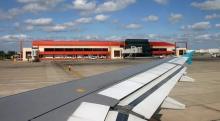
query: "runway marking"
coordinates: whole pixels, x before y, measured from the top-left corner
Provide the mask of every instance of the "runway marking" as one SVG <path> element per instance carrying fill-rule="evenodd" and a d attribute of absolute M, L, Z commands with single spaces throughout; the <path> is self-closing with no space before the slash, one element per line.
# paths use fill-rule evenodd
<path fill-rule="evenodd" d="M 77 87 L 76 92 L 81 93 L 87 92 L 86 91 L 86 89 L 82 88 L 78 88 Z"/>

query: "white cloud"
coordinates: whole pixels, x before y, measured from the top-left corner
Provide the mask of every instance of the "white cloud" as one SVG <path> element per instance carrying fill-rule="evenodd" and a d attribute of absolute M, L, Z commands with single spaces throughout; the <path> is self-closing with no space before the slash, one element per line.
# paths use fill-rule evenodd
<path fill-rule="evenodd" d="M 175 23 L 180 21 L 183 17 L 183 15 L 178 13 L 171 13 L 170 18 L 169 16 L 169 20 L 171 23 Z"/>
<path fill-rule="evenodd" d="M 75 21 L 76 24 L 86 24 L 92 22 L 92 18 L 90 17 L 82 17 L 84 18 L 80 18 L 76 20 Z"/>
<path fill-rule="evenodd" d="M 136 2 L 136 0 L 110 0 L 108 1 L 107 1 L 99 5 L 96 10 L 97 13 L 110 12 L 118 11 L 119 10 L 123 9 Z"/>
<path fill-rule="evenodd" d="M 53 22 L 52 18 L 40 18 L 38 19 L 28 19 L 24 22 L 27 24 L 35 26 L 40 26 L 51 25 Z"/>
<path fill-rule="evenodd" d="M 1 36 L 0 39 L 2 41 L 14 41 L 22 39 L 26 39 L 29 37 L 27 35 L 23 34 L 17 34 L 19 35 L 11 34 L 13 35 L 9 34 L 7 35 Z"/>
<path fill-rule="evenodd" d="M 55 7 L 60 3 L 64 1 L 62 0 L 19 0 L 20 2 L 24 4 L 20 11 L 23 11 L 24 13 L 26 12 L 30 12 L 34 13 L 42 11 L 46 11 L 51 9 Z"/>
<path fill-rule="evenodd" d="M 102 22 L 107 20 L 109 17 L 109 16 L 101 14 L 95 16 L 95 20 Z"/>
<path fill-rule="evenodd" d="M 0 11 L 0 20 L 2 20 L 11 19 L 12 17 L 12 16 L 5 12 L 1 10 Z"/>
<path fill-rule="evenodd" d="M 43 27 L 44 30 L 50 32 L 59 32 L 71 30 L 74 30 L 74 26 L 76 26 L 82 24 L 87 24 L 91 23 L 93 19 L 90 17 L 82 17 L 84 18 L 80 18 L 70 22 L 66 22 L 62 24 L 57 24 L 49 26 Z"/>
<path fill-rule="evenodd" d="M 119 22 L 119 20 L 117 19 L 113 19 L 112 22 L 114 24 L 118 24 Z"/>
<path fill-rule="evenodd" d="M 94 1 L 88 2 L 88 0 L 75 0 L 71 3 L 73 3 L 73 8 L 77 10 L 87 11 L 92 10 L 94 10 L 96 7 L 96 2 Z"/>
<path fill-rule="evenodd" d="M 65 0 L 18 0 L 22 3 L 24 3 L 24 6 L 22 8 L 23 12 L 32 12 L 34 13 L 42 11 L 46 11 L 51 9 L 55 7 L 60 3 L 64 1 Z"/>
<path fill-rule="evenodd" d="M 77 24 L 74 22 L 66 22 L 62 25 L 69 27 L 75 26 Z"/>
<path fill-rule="evenodd" d="M 199 22 L 189 26 L 189 28 L 196 30 L 205 30 L 211 27 L 210 22 L 206 22 L 208 21 L 204 22 Z"/>
<path fill-rule="evenodd" d="M 28 25 L 28 27 L 27 25 L 25 29 L 30 31 L 31 30 L 35 29 L 34 28 L 34 26 Z"/>
<path fill-rule="evenodd" d="M 186 29 L 186 26 L 183 25 L 179 28 L 183 30 Z"/>
<path fill-rule="evenodd" d="M 57 32 L 66 31 L 67 30 L 67 26 L 63 25 L 56 25 L 54 26 L 46 27 L 45 30 L 49 32 Z"/>
<path fill-rule="evenodd" d="M 17 2 L 24 3 L 37 2 L 39 0 L 17 0 Z"/>
<path fill-rule="evenodd" d="M 191 3 L 191 5 L 200 9 L 205 10 L 220 10 L 220 0 L 207 0 L 205 1 L 200 3 L 196 2 Z"/>
<path fill-rule="evenodd" d="M 37 3 L 32 3 L 24 5 L 22 9 L 26 12 L 33 12 L 33 13 L 41 11 L 45 11 L 49 9 L 47 6 L 41 5 Z"/>
<path fill-rule="evenodd" d="M 14 17 L 18 15 L 23 13 L 23 11 L 21 9 L 17 8 L 12 8 L 8 10 L 8 14 Z"/>
<path fill-rule="evenodd" d="M 83 39 L 88 40 L 99 40 L 101 37 L 97 35 L 85 35 L 83 38 Z"/>
<path fill-rule="evenodd" d="M 147 36 L 146 34 L 147 38 L 151 39 L 155 39 L 159 37 L 159 35 L 155 34 L 147 34 Z"/>
<path fill-rule="evenodd" d="M 207 15 L 206 14 L 205 19 L 209 20 L 213 19 L 220 18 L 220 15 L 219 15 L 215 13 L 213 14 Z"/>
<path fill-rule="evenodd" d="M 19 22 L 15 22 L 13 25 L 16 27 L 19 27 L 20 25 L 20 23 Z"/>
<path fill-rule="evenodd" d="M 125 28 L 128 29 L 140 29 L 142 26 L 140 24 L 132 23 L 130 24 L 125 25 Z"/>
<path fill-rule="evenodd" d="M 4 11 L 0 10 L 0 20 L 11 19 L 12 19 L 19 15 L 26 13 L 37 13 L 42 11 L 46 11 L 50 10 L 54 8 L 62 2 L 65 0 L 17 0 L 17 2 L 21 3 L 21 7 L 16 8 L 12 8 L 7 11 Z"/>
<path fill-rule="evenodd" d="M 150 15 L 148 16 L 143 18 L 144 21 L 154 22 L 159 20 L 159 17 L 155 15 Z"/>
<path fill-rule="evenodd" d="M 214 25 L 218 28 L 220 28 L 220 24 L 218 24 Z"/>
<path fill-rule="evenodd" d="M 161 4 L 163 5 L 168 3 L 168 0 L 154 0 L 156 3 Z"/>
<path fill-rule="evenodd" d="M 195 36 L 194 40 L 195 39 L 200 40 L 202 39 L 207 40 L 211 39 L 211 35 L 209 34 L 203 34 Z"/>

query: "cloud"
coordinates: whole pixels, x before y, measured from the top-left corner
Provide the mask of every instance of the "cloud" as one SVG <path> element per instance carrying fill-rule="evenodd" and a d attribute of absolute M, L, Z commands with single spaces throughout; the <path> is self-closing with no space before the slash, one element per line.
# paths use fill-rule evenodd
<path fill-rule="evenodd" d="M 114 24 L 119 24 L 119 20 L 117 19 L 113 19 L 112 22 Z"/>
<path fill-rule="evenodd" d="M 109 17 L 109 16 L 102 14 L 97 15 L 95 16 L 95 20 L 102 22 L 107 20 Z"/>
<path fill-rule="evenodd" d="M 23 12 L 19 9 L 17 8 L 14 8 L 10 9 L 7 11 L 0 10 L 0 20 L 8 20 L 12 19 L 18 15 L 22 13 Z"/>
<path fill-rule="evenodd" d="M 18 27 L 20 26 L 20 23 L 19 22 L 15 22 L 13 25 L 13 26 Z"/>
<path fill-rule="evenodd" d="M 195 36 L 194 40 L 195 39 L 200 40 L 202 39 L 205 40 L 210 40 L 212 35 L 210 34 L 203 34 Z"/>
<path fill-rule="evenodd" d="M 84 18 L 80 18 L 74 21 L 76 22 L 73 23 L 80 24 L 84 24 L 91 23 L 92 22 L 92 18 L 90 17 L 82 17 Z"/>
<path fill-rule="evenodd" d="M 143 18 L 144 21 L 154 22 L 159 20 L 159 17 L 155 15 L 150 15 L 148 16 Z"/>
<path fill-rule="evenodd" d="M 27 24 L 35 26 L 44 26 L 51 25 L 53 23 L 53 19 L 51 18 L 41 18 L 37 19 L 28 19 L 24 22 Z"/>
<path fill-rule="evenodd" d="M 22 9 L 26 12 L 33 12 L 33 13 L 41 11 L 45 11 L 49 9 L 48 6 L 44 6 L 37 3 L 32 3 L 28 4 L 24 6 L 23 7 Z"/>
<path fill-rule="evenodd" d="M 60 4 L 60 3 L 64 1 L 65 0 L 20 0 L 17 2 L 20 2 L 24 4 L 25 5 L 21 8 L 23 12 L 29 12 L 36 13 L 42 11 L 47 11 L 55 7 Z"/>
<path fill-rule="evenodd" d="M 94 0 L 73 0 L 71 5 L 67 5 L 66 4 L 65 9 L 74 9 L 79 11 L 81 15 L 85 15 L 101 13 L 113 12 L 123 9 L 136 2 L 136 0 L 105 0 L 104 2 L 100 1 L 101 2 L 97 2 Z M 100 4 L 97 4 L 98 3 Z"/>
<path fill-rule="evenodd" d="M 220 0 L 207 0 L 203 2 L 198 3 L 200 2 L 195 2 L 191 3 L 191 5 L 200 9 L 205 10 L 220 10 Z"/>
<path fill-rule="evenodd" d="M 99 5 L 98 6 L 96 10 L 97 13 L 112 12 L 117 11 L 123 9 L 136 2 L 136 0 L 110 0 L 108 1 L 107 1 Z"/>
<path fill-rule="evenodd" d="M 13 34 L 9 34 L 7 35 L 1 36 L 0 39 L 2 41 L 14 41 L 22 39 L 26 39 L 29 37 L 27 35 L 23 34 L 19 34 L 17 35 Z"/>
<path fill-rule="evenodd" d="M 54 8 L 62 2 L 64 2 L 64 0 L 17 0 L 17 2 L 21 3 L 21 7 L 14 8 L 8 9 L 10 10 L 4 11 L 0 10 L 0 20 L 6 20 L 13 19 L 19 15 L 27 13 L 36 13 L 44 11 L 46 11 L 50 10 Z"/>
<path fill-rule="evenodd" d="M 180 28 L 183 30 L 187 30 L 185 29 L 191 30 L 189 29 L 199 31 L 203 30 L 207 30 L 207 29 L 211 28 L 210 22 L 209 21 L 206 21 L 202 22 L 198 22 L 191 25 L 181 26 Z"/>
<path fill-rule="evenodd" d="M 99 40 L 101 37 L 97 35 L 85 35 L 83 38 L 83 39 L 88 40 Z"/>
<path fill-rule="evenodd" d="M 205 30 L 211 27 L 210 22 L 206 22 L 208 21 L 204 22 L 199 22 L 189 26 L 189 28 L 193 29 L 194 30 Z"/>
<path fill-rule="evenodd" d="M 0 11 L 0 20 L 2 20 L 11 19 L 12 17 L 12 16 L 5 12 L 1 10 Z"/>
<path fill-rule="evenodd" d="M 147 34 L 146 37 L 150 39 L 158 39 L 156 38 L 161 37 L 157 34 Z"/>
<path fill-rule="evenodd" d="M 71 30 L 75 30 L 77 29 L 73 27 L 79 25 L 83 24 L 87 24 L 91 23 L 93 19 L 90 17 L 83 17 L 78 19 L 77 19 L 73 21 L 62 23 L 64 24 L 54 24 L 56 25 L 50 24 L 50 26 L 43 27 L 43 30 L 49 32 L 61 32 Z"/>
<path fill-rule="evenodd" d="M 96 2 L 94 1 L 88 2 L 88 0 L 75 0 L 71 3 L 73 4 L 73 9 L 79 10 L 86 11 L 94 10 L 96 7 Z"/>
<path fill-rule="evenodd" d="M 220 18 L 220 15 L 219 15 L 215 13 L 208 15 L 205 16 L 205 19 L 209 20 L 213 19 Z"/>
<path fill-rule="evenodd" d="M 68 27 L 64 25 L 53 25 L 55 26 L 46 27 L 45 30 L 49 32 L 57 32 L 66 31 Z"/>
<path fill-rule="evenodd" d="M 183 15 L 178 13 L 171 13 L 170 18 L 169 16 L 169 21 L 172 23 L 176 23 L 180 21 L 183 17 Z"/>
<path fill-rule="evenodd" d="M 17 0 L 17 2 L 22 3 L 28 3 L 33 2 L 37 2 L 39 0 Z"/>
<path fill-rule="evenodd" d="M 128 29 L 139 29 L 143 27 L 139 24 L 133 23 L 125 25 L 125 28 Z"/>
<path fill-rule="evenodd" d="M 29 31 L 34 29 L 34 26 L 30 25 L 29 25 L 25 27 L 26 28 L 24 29 Z"/>
<path fill-rule="evenodd" d="M 218 24 L 214 25 L 218 28 L 220 28 L 220 24 Z"/>
<path fill-rule="evenodd" d="M 157 3 L 163 5 L 167 4 L 169 0 L 153 0 Z"/>

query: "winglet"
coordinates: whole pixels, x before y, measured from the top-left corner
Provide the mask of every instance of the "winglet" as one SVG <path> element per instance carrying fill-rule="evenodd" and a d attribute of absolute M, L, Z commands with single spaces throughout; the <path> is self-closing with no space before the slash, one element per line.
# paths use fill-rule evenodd
<path fill-rule="evenodd" d="M 192 59 L 193 55 L 195 52 L 195 50 L 187 50 L 186 54 L 183 55 L 183 57 L 187 57 L 188 58 L 186 62 L 188 63 L 186 64 L 192 64 Z"/>

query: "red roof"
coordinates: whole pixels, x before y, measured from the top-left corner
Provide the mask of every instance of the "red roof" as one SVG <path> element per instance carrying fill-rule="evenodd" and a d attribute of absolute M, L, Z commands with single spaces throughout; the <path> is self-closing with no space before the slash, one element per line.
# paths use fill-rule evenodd
<path fill-rule="evenodd" d="M 35 40 L 32 42 L 32 46 L 124 46 L 124 42 L 118 41 L 101 41 L 103 40 L 97 41 L 96 39 L 96 41 L 80 40 L 71 40 L 67 41 L 63 40 L 56 41 L 52 40 Z M 153 41 L 148 43 L 152 46 L 175 46 L 175 44 L 170 43 L 166 42 L 163 42 Z"/>
<path fill-rule="evenodd" d="M 117 41 L 91 41 L 85 40 L 87 41 L 82 40 L 78 40 L 64 41 L 60 40 L 62 41 L 58 40 L 60 41 L 46 40 L 36 40 L 32 42 L 32 46 L 123 46 L 124 44 L 123 42 Z"/>
<path fill-rule="evenodd" d="M 174 46 L 176 45 L 171 43 L 165 42 L 149 42 L 151 46 Z"/>

